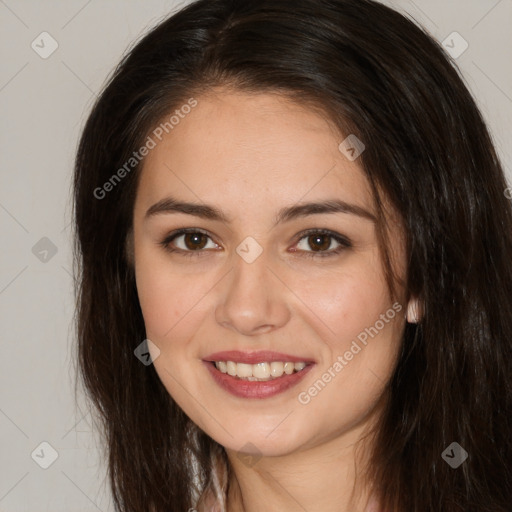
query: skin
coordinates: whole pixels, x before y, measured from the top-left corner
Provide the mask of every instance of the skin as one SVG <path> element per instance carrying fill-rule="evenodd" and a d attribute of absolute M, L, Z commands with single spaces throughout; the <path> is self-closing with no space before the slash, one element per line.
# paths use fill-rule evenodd
<path fill-rule="evenodd" d="M 299 203 L 340 199 L 376 214 L 370 190 L 357 159 L 351 163 L 337 148 L 343 138 L 322 115 L 274 94 L 250 94 L 220 89 L 196 98 L 199 104 L 148 153 L 140 178 L 133 216 L 133 244 L 137 287 L 148 338 L 161 350 L 153 365 L 168 392 L 194 422 L 226 449 L 234 474 L 229 486 L 228 511 L 288 510 L 359 511 L 370 510 L 370 488 L 363 482 L 354 486 L 371 445 L 370 429 L 374 426 L 386 398 L 384 390 L 394 368 L 405 322 L 403 307 L 308 404 L 299 403 L 298 394 L 308 390 L 366 328 L 371 326 L 405 296 L 390 298 L 373 220 L 349 213 L 321 213 L 274 224 L 278 209 Z M 216 385 L 201 359 L 220 350 L 273 350 L 314 360 L 316 364 L 301 383 L 276 396 L 263 399 L 236 398 Z M 215 205 L 231 222 L 214 221 L 183 213 L 168 212 L 146 217 L 147 209 L 166 196 L 193 203 Z M 348 238 L 352 245 L 329 257 L 318 256 L 318 246 L 299 233 L 311 228 L 330 230 Z M 160 243 L 171 233 L 180 228 L 196 228 L 207 232 L 210 238 L 177 237 L 170 245 L 191 255 L 167 251 Z M 236 247 L 248 236 L 256 240 L 263 252 L 250 264 L 237 254 Z M 392 246 L 403 247 L 399 223 L 393 222 L 389 233 Z M 256 464 L 246 464 L 237 454 L 248 443 L 254 446 L 243 451 L 258 456 Z M 340 245 L 327 236 L 322 250 L 331 252 Z M 404 257 L 400 248 L 395 255 L 396 268 L 403 273 Z M 355 443 L 363 439 L 360 452 L 355 450 Z"/>

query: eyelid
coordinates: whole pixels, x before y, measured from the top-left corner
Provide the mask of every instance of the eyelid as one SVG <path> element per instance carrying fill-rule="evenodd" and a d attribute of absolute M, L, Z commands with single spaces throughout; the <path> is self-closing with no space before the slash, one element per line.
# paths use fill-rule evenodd
<path fill-rule="evenodd" d="M 294 250 L 293 253 L 303 253 L 306 257 L 310 256 L 315 257 L 323 257 L 334 256 L 338 254 L 344 249 L 352 247 L 352 242 L 346 236 L 331 230 L 323 228 L 311 228 L 298 233 L 295 237 L 294 245 L 297 245 L 302 239 L 314 234 L 325 235 L 330 237 L 340 244 L 338 248 L 327 251 L 314 251 Z M 169 247 L 170 243 L 181 235 L 193 233 L 199 233 L 205 235 L 215 244 L 219 245 L 214 239 L 211 234 L 204 230 L 199 228 L 182 228 L 174 231 L 165 237 L 163 241 L 159 242 L 159 245 L 163 246 L 167 251 L 188 256 L 197 256 L 208 252 L 206 249 L 200 249 L 195 251 Z"/>
<path fill-rule="evenodd" d="M 342 251 L 350 248 L 353 246 L 351 241 L 345 236 L 332 230 L 321 228 L 312 228 L 301 232 L 296 235 L 296 240 L 295 245 L 299 243 L 302 239 L 314 234 L 324 235 L 328 236 L 338 242 L 339 247 L 326 251 L 312 251 L 294 250 L 293 253 L 303 253 L 304 257 L 323 258 L 333 257 L 339 255 Z"/>
<path fill-rule="evenodd" d="M 177 238 L 183 235 L 193 233 L 199 233 L 204 235 L 217 245 L 219 245 L 213 238 L 211 234 L 204 230 L 199 228 L 182 228 L 174 231 L 167 235 L 159 244 L 163 246 L 167 250 L 170 252 L 175 252 L 189 255 L 198 254 L 207 252 L 203 249 L 195 251 L 187 251 L 177 248 L 170 248 L 169 244 Z"/>
<path fill-rule="evenodd" d="M 311 228 L 301 232 L 296 235 L 296 243 L 298 243 L 301 239 L 314 234 L 326 235 L 329 236 L 343 245 L 350 247 L 353 245 L 349 238 L 341 234 L 331 230 L 323 228 Z"/>

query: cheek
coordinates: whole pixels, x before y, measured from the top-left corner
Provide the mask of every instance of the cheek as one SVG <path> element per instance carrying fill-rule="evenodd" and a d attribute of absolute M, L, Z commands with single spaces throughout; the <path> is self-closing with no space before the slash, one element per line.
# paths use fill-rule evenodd
<path fill-rule="evenodd" d="M 137 291 L 146 329 L 146 336 L 159 348 L 159 354 L 154 361 L 153 365 L 162 383 L 173 398 L 183 409 L 188 414 L 197 420 L 198 412 L 191 406 L 190 395 L 198 396 L 192 376 L 194 375 L 188 365 L 194 356 L 189 352 L 189 342 L 202 316 L 200 299 L 207 289 L 206 283 L 196 283 L 185 275 L 181 275 L 175 272 L 169 272 L 168 264 L 159 261 L 156 256 L 145 258 L 142 250 L 135 267 Z M 187 382 L 187 391 L 184 391 L 183 384 Z"/>
<path fill-rule="evenodd" d="M 315 314 L 313 318 L 316 332 L 321 334 L 325 349 L 321 370 L 301 388 L 309 395 L 308 387 L 317 384 L 315 389 L 311 389 L 310 399 L 321 394 L 321 398 L 315 398 L 316 407 L 332 407 L 337 404 L 334 408 L 340 411 L 351 411 L 356 416 L 370 406 L 381 393 L 391 373 L 397 357 L 403 325 L 402 319 L 404 308 L 398 303 L 392 304 L 385 278 L 378 265 L 370 265 L 370 259 L 367 265 L 361 265 L 348 271 L 317 280 L 315 286 L 308 285 L 304 288 L 308 299 L 307 304 Z M 318 383 L 319 374 L 322 381 Z"/>
<path fill-rule="evenodd" d="M 366 328 L 372 326 L 378 320 L 380 315 L 384 313 L 391 307 L 389 294 L 386 283 L 378 265 L 367 264 L 355 267 L 348 271 L 338 272 L 319 277 L 314 283 L 310 281 L 302 281 L 303 291 L 301 295 L 307 298 L 306 304 L 316 315 L 316 322 L 319 327 L 323 324 L 322 331 L 326 332 L 329 340 L 338 345 L 356 336 Z M 328 331 L 324 330 L 327 325 Z"/>
<path fill-rule="evenodd" d="M 135 273 L 137 292 L 148 337 L 158 339 L 164 338 L 175 325 L 183 318 L 193 305 L 195 296 L 199 294 L 199 290 L 195 290 L 191 281 L 178 274 L 169 272 L 168 266 L 157 258 L 148 256 L 142 251 L 136 257 Z"/>

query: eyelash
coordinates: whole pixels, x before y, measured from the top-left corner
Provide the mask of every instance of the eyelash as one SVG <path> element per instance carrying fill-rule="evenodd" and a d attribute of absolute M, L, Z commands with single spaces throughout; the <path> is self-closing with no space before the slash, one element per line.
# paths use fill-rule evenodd
<path fill-rule="evenodd" d="M 302 239 L 315 234 L 322 235 L 326 235 L 333 239 L 341 245 L 337 248 L 329 251 L 296 251 L 305 253 L 305 257 L 323 258 L 336 256 L 346 249 L 352 247 L 350 240 L 343 236 L 329 230 L 323 229 L 311 229 L 303 232 L 299 233 L 297 243 L 299 243 Z M 202 234 L 211 239 L 209 234 L 197 228 L 186 228 L 174 232 L 168 235 L 164 240 L 158 243 L 167 251 L 173 253 L 178 253 L 186 257 L 192 257 L 199 256 L 206 251 L 202 249 L 192 251 L 185 251 L 181 249 L 171 248 L 169 244 L 175 239 L 184 234 Z"/>

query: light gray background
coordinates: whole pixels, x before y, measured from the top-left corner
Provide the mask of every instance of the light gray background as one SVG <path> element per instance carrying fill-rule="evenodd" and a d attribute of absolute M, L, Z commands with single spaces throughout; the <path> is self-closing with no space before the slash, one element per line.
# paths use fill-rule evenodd
<path fill-rule="evenodd" d="M 129 44 L 184 2 L 157 0 L 144 1 L 98 0 L 48 1 L 0 0 L 0 29 L 2 65 L 0 71 L 1 158 L 0 217 L 2 239 L 0 274 L 1 351 L 0 372 L 0 512 L 111 511 L 113 507 L 91 419 L 82 399 L 76 406 L 74 401 L 73 332 L 72 321 L 74 310 L 71 269 L 70 193 L 74 154 L 79 134 L 93 101 Z M 387 3 L 412 16 L 421 23 L 441 42 L 455 30 L 470 44 L 456 60 L 489 125 L 511 182 L 512 72 L 512 0 L 399 0 Z M 41 58 L 30 45 L 44 30 L 58 42 L 58 49 L 46 59 Z M 38 446 L 47 441 L 59 455 L 47 470 L 35 463 L 49 457 L 49 450 Z M 45 236 L 55 245 L 58 252 L 45 254 L 36 245 Z"/>

